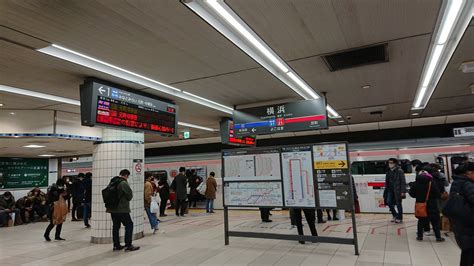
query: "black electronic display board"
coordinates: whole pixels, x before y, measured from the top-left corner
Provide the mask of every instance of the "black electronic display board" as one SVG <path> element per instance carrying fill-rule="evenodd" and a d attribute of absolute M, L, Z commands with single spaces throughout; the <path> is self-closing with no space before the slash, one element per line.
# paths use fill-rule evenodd
<path fill-rule="evenodd" d="M 234 125 L 233 121 L 229 119 L 225 119 L 220 122 L 221 143 L 222 142 L 223 144 L 227 144 L 239 146 L 255 146 L 256 144 L 256 136 L 245 136 L 241 137 L 235 136 Z"/>
<path fill-rule="evenodd" d="M 328 128 L 326 102 L 324 98 L 294 102 L 242 109 L 238 110 L 234 110 L 233 115 L 235 135 L 240 136 L 257 135 L 310 130 L 324 129 Z"/>
<path fill-rule="evenodd" d="M 104 84 L 95 80 L 87 80 L 80 88 L 81 94 L 81 121 L 83 126 L 100 126 L 115 127 L 157 133 L 170 136 L 177 134 L 178 111 L 178 107 L 174 104 L 158 100 L 156 97 L 127 89 L 121 88 L 115 85 Z"/>

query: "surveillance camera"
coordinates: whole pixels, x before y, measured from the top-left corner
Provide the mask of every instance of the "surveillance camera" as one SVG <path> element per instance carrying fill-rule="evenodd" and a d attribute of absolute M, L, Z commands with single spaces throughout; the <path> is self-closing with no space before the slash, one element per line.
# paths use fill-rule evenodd
<path fill-rule="evenodd" d="M 350 116 L 346 116 L 347 121 L 348 120 L 351 120 L 353 118 Z"/>

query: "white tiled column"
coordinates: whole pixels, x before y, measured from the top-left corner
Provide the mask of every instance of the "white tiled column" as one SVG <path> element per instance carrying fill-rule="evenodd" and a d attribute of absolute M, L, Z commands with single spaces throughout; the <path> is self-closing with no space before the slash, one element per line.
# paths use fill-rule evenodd
<path fill-rule="evenodd" d="M 91 226 L 92 230 L 91 239 L 91 243 L 112 243 L 112 221 L 109 213 L 107 213 L 104 205 L 101 192 L 109 183 L 114 176 L 118 176 L 121 169 L 128 169 L 131 173 L 128 182 L 133 192 L 133 198 L 130 203 L 131 215 L 134 224 L 133 233 L 133 239 L 137 239 L 143 237 L 144 225 L 144 204 L 143 200 L 144 178 L 144 134 L 127 131 L 111 129 L 103 129 L 103 137 L 101 142 L 95 146 L 93 157 L 93 176 Z M 141 160 L 142 170 L 135 167 L 137 160 Z M 123 225 L 120 232 L 121 238 L 124 234 Z"/>

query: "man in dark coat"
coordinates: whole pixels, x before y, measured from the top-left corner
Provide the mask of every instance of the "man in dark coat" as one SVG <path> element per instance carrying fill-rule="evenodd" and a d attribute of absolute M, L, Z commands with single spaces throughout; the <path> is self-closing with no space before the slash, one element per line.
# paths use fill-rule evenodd
<path fill-rule="evenodd" d="M 185 167 L 180 167 L 179 172 L 179 173 L 175 178 L 172 185 L 172 189 L 175 190 L 176 196 L 176 205 L 175 203 L 176 216 L 184 216 L 186 208 L 187 191 L 186 186 L 187 188 L 187 178 L 185 175 L 186 170 Z"/>
<path fill-rule="evenodd" d="M 119 177 L 114 177 L 110 182 L 117 184 L 116 186 L 118 194 L 118 205 L 109 208 L 108 207 L 106 211 L 111 214 L 112 224 L 113 250 L 116 251 L 121 250 L 125 248 L 125 251 L 135 251 L 141 248 L 140 247 L 132 245 L 133 229 L 133 223 L 132 219 L 130 215 L 131 211 L 130 206 L 130 202 L 133 198 L 133 192 L 128 183 L 128 179 L 130 175 L 130 171 L 126 169 L 120 170 Z M 120 243 L 119 231 L 122 224 L 125 226 L 125 234 L 124 238 L 125 242 L 125 246 L 122 246 Z"/>
<path fill-rule="evenodd" d="M 82 183 L 83 191 L 84 192 L 83 199 L 83 205 L 84 203 L 83 210 L 83 218 L 85 227 L 90 228 L 89 220 L 91 215 L 91 211 L 92 191 L 92 173 L 89 172 L 85 174 L 85 177 Z"/>
<path fill-rule="evenodd" d="M 169 200 L 170 194 L 170 187 L 166 176 L 161 176 L 158 183 L 158 188 L 161 201 L 160 208 L 160 217 L 164 217 L 168 215 L 165 214 L 168 198 Z"/>
<path fill-rule="evenodd" d="M 384 195 L 384 199 L 385 205 L 388 205 L 393 217 L 392 222 L 399 223 L 403 222 L 403 213 L 402 200 L 406 198 L 406 181 L 404 173 L 402 169 L 398 165 L 398 160 L 394 158 L 389 158 L 388 163 L 389 169 L 386 175 Z M 397 207 L 397 211 L 395 211 L 395 206 Z"/>
<path fill-rule="evenodd" d="M 474 192 L 474 162 L 469 162 L 459 166 L 456 170 L 457 175 L 454 176 L 454 181 L 451 187 L 450 196 L 457 194 L 461 195 L 464 199 L 464 202 L 470 206 L 471 213 L 465 213 L 464 219 L 453 219 L 453 230 L 458 244 L 462 251 L 461 256 L 461 266 L 470 266 L 474 265 Z"/>

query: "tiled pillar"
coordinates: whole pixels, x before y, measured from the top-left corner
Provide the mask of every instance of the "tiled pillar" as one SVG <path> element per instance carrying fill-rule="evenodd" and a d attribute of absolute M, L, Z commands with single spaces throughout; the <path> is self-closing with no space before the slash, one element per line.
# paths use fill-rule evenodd
<path fill-rule="evenodd" d="M 93 177 L 91 225 L 91 242 L 103 244 L 108 243 L 112 243 L 112 221 L 109 213 L 107 213 L 104 205 L 101 192 L 109 183 L 114 176 L 118 176 L 121 169 L 128 169 L 131 173 L 128 182 L 133 192 L 133 198 L 130 203 L 131 215 L 134 224 L 133 235 L 133 239 L 137 239 L 143 237 L 144 225 L 144 204 L 143 200 L 144 178 L 144 134 L 127 131 L 111 129 L 103 129 L 103 137 L 101 142 L 96 145 L 93 155 Z M 120 233 L 121 237 L 125 234 L 123 225 Z"/>

